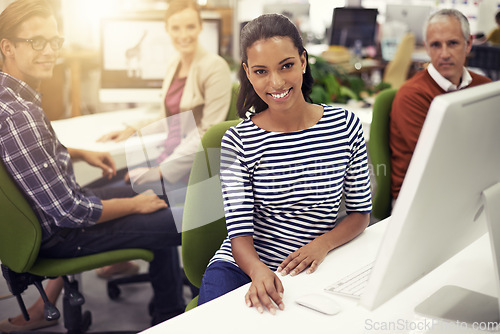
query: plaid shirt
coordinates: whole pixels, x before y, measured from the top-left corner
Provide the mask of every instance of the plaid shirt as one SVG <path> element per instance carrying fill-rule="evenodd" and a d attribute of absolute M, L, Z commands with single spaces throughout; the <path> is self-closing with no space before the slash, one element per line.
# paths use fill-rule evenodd
<path fill-rule="evenodd" d="M 22 191 L 36 214 L 42 227 L 42 242 L 54 233 L 59 227 L 72 228 L 80 228 L 92 225 L 100 218 L 102 211 L 102 203 L 100 199 L 89 194 L 76 183 L 72 165 L 68 151 L 60 142 L 57 137 L 41 107 L 41 95 L 26 84 L 5 73 L 0 72 L 0 156 L 6 168 Z"/>

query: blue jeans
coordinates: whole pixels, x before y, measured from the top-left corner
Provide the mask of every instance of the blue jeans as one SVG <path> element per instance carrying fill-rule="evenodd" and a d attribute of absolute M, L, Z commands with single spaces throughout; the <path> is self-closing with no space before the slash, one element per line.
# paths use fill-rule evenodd
<path fill-rule="evenodd" d="M 241 269 L 233 264 L 226 261 L 216 261 L 209 266 L 206 270 L 201 283 L 198 304 L 200 305 L 223 295 L 239 287 L 251 282 L 250 277 L 244 273 Z"/>
<path fill-rule="evenodd" d="M 141 248 L 153 251 L 155 257 L 149 266 L 149 272 L 154 294 L 152 305 L 154 322 L 165 320 L 172 315 L 184 311 L 184 306 L 182 280 L 177 247 L 181 242 L 181 233 L 177 231 L 174 221 L 172 210 L 182 210 L 182 208 L 167 208 L 148 214 L 135 214 L 85 228 L 62 228 L 41 246 L 40 255 L 44 257 L 55 258 L 69 258 L 94 254 L 106 251 L 127 248 Z M 105 187 L 94 189 L 84 189 L 88 193 L 103 199 L 131 197 L 137 195 L 130 186 L 125 185 L 114 187 Z"/>

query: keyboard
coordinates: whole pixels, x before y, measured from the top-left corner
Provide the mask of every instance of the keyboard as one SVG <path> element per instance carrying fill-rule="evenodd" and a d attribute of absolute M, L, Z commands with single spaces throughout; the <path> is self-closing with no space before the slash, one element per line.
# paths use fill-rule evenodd
<path fill-rule="evenodd" d="M 332 293 L 355 298 L 360 298 L 366 287 L 373 266 L 373 262 L 364 266 L 352 273 L 335 282 L 335 283 L 325 288 L 325 291 Z"/>

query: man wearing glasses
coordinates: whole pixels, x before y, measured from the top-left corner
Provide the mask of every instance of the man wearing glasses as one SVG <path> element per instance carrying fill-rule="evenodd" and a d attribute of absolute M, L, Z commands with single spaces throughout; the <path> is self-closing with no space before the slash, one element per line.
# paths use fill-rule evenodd
<path fill-rule="evenodd" d="M 182 312 L 184 308 L 179 261 L 176 246 L 180 244 L 180 235 L 177 231 L 171 210 L 165 200 L 153 194 L 135 194 L 131 187 L 89 189 L 80 187 L 75 180 L 71 159 L 79 159 L 102 169 L 104 177 L 112 177 L 116 172 L 114 163 L 108 153 L 94 152 L 64 147 L 59 141 L 41 107 L 41 95 L 38 90 L 42 81 L 50 78 L 64 40 L 59 35 L 56 19 L 46 0 L 17 0 L 9 5 L 0 15 L 0 48 L 3 64 L 0 74 L 0 159 L 33 208 L 42 227 L 42 241 L 40 255 L 45 257 L 64 258 L 94 254 L 109 250 L 125 248 L 141 248 L 153 250 L 154 256 L 149 271 L 154 292 L 151 308 L 153 315 L 152 324 L 156 324 Z M 0 332 L 20 331 L 39 328 L 54 324 L 43 319 L 43 304 L 39 301 L 29 308 L 31 320 L 28 324 L 19 317 L 0 322 Z M 50 280 L 46 293 L 54 304 L 62 286 L 59 280 Z"/>
<path fill-rule="evenodd" d="M 31 44 L 33 50 L 38 51 L 43 51 L 48 43 L 51 46 L 52 50 L 58 51 L 62 46 L 64 42 L 64 38 L 59 37 L 55 37 L 49 40 L 46 39 L 42 37 L 36 37 L 32 39 L 28 39 L 13 37 L 9 38 L 7 38 L 13 42 L 23 42 Z"/>

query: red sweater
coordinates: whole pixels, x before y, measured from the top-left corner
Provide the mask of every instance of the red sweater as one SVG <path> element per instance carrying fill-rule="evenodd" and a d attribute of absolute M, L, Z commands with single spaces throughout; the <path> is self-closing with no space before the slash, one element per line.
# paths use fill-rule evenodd
<path fill-rule="evenodd" d="M 422 70 L 416 74 L 401 86 L 397 93 L 393 102 L 390 117 L 390 134 L 391 164 L 391 191 L 393 199 L 397 198 L 412 156 L 430 105 L 434 97 L 446 93 L 432 78 L 429 74 L 427 70 Z M 472 87 L 492 81 L 488 78 L 469 71 L 473 80 L 468 87 Z"/>

